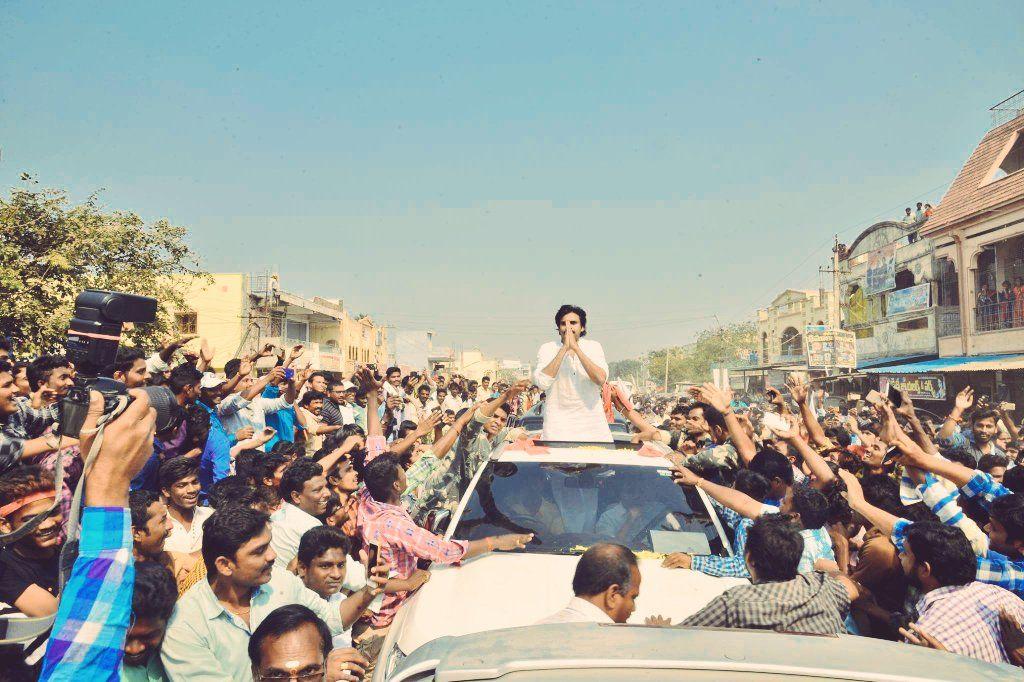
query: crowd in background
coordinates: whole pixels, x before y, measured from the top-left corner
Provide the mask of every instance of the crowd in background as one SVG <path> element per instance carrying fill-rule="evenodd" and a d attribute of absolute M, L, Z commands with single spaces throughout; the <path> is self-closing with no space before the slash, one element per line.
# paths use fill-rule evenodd
<path fill-rule="evenodd" d="M 510 533 L 471 541 L 449 540 L 431 531 L 437 514 L 453 511 L 476 470 L 500 444 L 523 437 L 517 421 L 544 398 L 532 381 L 503 382 L 363 366 L 349 378 L 308 368 L 302 347 L 274 349 L 227 361 L 223 373 L 211 372 L 212 350 L 186 336 L 150 353 L 123 347 L 110 374 L 132 391 L 133 400 L 96 445 L 100 403 L 94 400 L 80 440 L 59 435 L 60 401 L 74 384 L 76 368 L 62 354 L 26 358 L 11 344 L 0 345 L 0 531 L 6 536 L 36 518 L 29 533 L 5 538 L 0 553 L 0 607 L 7 618 L 56 617 L 51 630 L 30 642 L 5 647 L 0 667 L 8 679 L 68 679 L 80 672 L 129 680 L 359 679 L 371 669 L 395 614 L 430 577 L 426 564 L 456 564 L 487 552 L 519 550 L 533 540 L 530 533 Z M 902 393 L 898 405 L 877 394 L 843 408 L 826 408 L 823 393 L 792 376 L 786 385 L 742 397 L 707 383 L 683 397 L 604 392 L 612 418 L 631 422 L 632 441 L 658 447 L 673 464 L 675 481 L 684 488 L 699 487 L 712 499 L 736 551 L 731 557 L 670 553 L 664 567 L 749 579 L 751 584 L 725 591 L 683 624 L 833 634 L 845 632 L 939 648 L 992 662 L 1024 663 L 1024 468 L 1018 467 L 1020 433 L 1012 413 L 979 402 L 967 388 L 941 424 L 920 420 L 910 397 Z M 577 567 L 576 598 L 587 603 L 552 620 L 627 620 L 639 579 L 632 551 L 604 542 L 585 552 Z M 73 492 L 84 477 L 84 509 L 75 567 L 61 590 L 59 560 L 75 513 Z M 163 386 L 173 397 L 170 421 L 157 430 L 145 386 Z M 99 455 L 86 476 L 82 459 L 95 448 Z"/>

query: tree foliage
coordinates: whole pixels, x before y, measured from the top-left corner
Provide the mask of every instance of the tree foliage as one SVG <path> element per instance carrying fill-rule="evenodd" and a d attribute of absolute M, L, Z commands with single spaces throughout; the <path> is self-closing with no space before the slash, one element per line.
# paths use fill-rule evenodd
<path fill-rule="evenodd" d="M 198 258 L 185 242 L 187 229 L 161 220 L 148 225 L 133 212 L 101 210 L 95 194 L 79 205 L 73 205 L 62 189 L 14 188 L 7 199 L 0 199 L 0 333 L 13 339 L 20 353 L 36 353 L 60 349 L 77 295 L 86 288 L 108 289 L 155 297 L 162 303 L 157 321 L 125 332 L 132 344 L 151 348 L 169 335 L 173 328 L 173 308 L 185 308 L 184 295 L 192 279 L 209 276 L 199 268 Z"/>
<path fill-rule="evenodd" d="M 642 373 L 642 364 L 639 360 L 633 359 L 627 359 L 609 362 L 609 379 L 614 380 L 622 379 L 624 380 L 635 381 Z"/>
<path fill-rule="evenodd" d="M 698 383 L 712 380 L 712 367 L 719 365 L 725 365 L 744 361 L 750 350 L 756 348 L 756 326 L 751 322 L 743 322 L 704 330 L 699 333 L 694 342 L 686 346 L 652 351 L 648 356 L 650 377 L 657 384 L 664 382 L 666 353 L 669 358 L 668 362 L 669 390 L 677 383 Z"/>

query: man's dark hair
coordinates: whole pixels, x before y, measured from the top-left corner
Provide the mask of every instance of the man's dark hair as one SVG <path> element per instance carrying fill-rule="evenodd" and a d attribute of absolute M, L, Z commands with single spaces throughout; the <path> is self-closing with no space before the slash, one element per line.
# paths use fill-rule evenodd
<path fill-rule="evenodd" d="M 770 483 L 774 478 L 778 478 L 787 485 L 792 485 L 794 478 L 792 464 L 786 457 L 776 450 L 771 448 L 762 448 L 750 461 L 748 468 L 763 475 Z"/>
<path fill-rule="evenodd" d="M 717 427 L 725 432 L 728 428 L 723 414 L 710 404 L 702 402 L 693 402 L 686 407 L 686 411 L 687 415 L 695 409 L 701 409 L 703 416 L 711 429 Z"/>
<path fill-rule="evenodd" d="M 1002 483 L 1004 487 L 1010 490 L 1017 495 L 1024 495 L 1024 466 L 1017 466 L 1007 469 L 1004 475 Z"/>
<path fill-rule="evenodd" d="M 331 549 L 341 549 L 344 554 L 348 554 L 350 547 L 349 539 L 341 532 L 333 527 L 325 526 L 316 526 L 306 531 L 302 536 L 298 545 L 297 558 L 299 564 L 307 567 L 315 560 Z"/>
<path fill-rule="evenodd" d="M 209 575 L 216 575 L 216 559 L 222 556 L 234 559 L 240 547 L 262 533 L 266 528 L 269 521 L 268 515 L 248 507 L 230 505 L 215 511 L 203 525 L 202 556 Z"/>
<path fill-rule="evenodd" d="M 5 351 L 9 354 L 13 354 L 14 350 L 13 344 L 10 338 L 6 336 L 0 336 L 0 351 Z"/>
<path fill-rule="evenodd" d="M 766 514 L 757 518 L 748 530 L 746 549 L 747 560 L 754 568 L 758 579 L 763 582 L 781 582 L 791 580 L 797 576 L 800 559 L 804 548 L 804 540 L 800 533 L 800 528 L 788 517 L 778 514 Z"/>
<path fill-rule="evenodd" d="M 385 373 L 385 377 L 388 377 L 397 372 L 401 374 L 401 371 L 399 367 L 395 366 L 390 366 L 392 367 L 388 367 Z"/>
<path fill-rule="evenodd" d="M 307 383 L 311 382 L 314 378 L 318 376 L 322 378 L 326 381 L 328 380 L 327 374 L 322 371 L 313 371 L 307 379 Z"/>
<path fill-rule="evenodd" d="M 225 363 L 224 368 L 225 376 L 229 379 L 233 378 L 238 372 L 242 363 L 241 359 L 237 358 L 232 358 Z"/>
<path fill-rule="evenodd" d="M 246 479 L 251 479 L 253 483 L 262 482 L 262 473 L 264 469 L 264 461 L 272 455 L 256 449 L 248 448 L 239 452 L 235 459 L 235 469 L 236 475 Z M 285 460 L 281 455 L 281 462 L 276 463 L 275 467 Z"/>
<path fill-rule="evenodd" d="M 323 476 L 323 468 L 318 462 L 308 459 L 300 458 L 287 467 L 282 474 L 279 490 L 282 499 L 292 504 L 291 494 L 295 492 L 301 494 L 306 483 L 316 476 Z"/>
<path fill-rule="evenodd" d="M 673 407 L 670 413 L 670 416 L 677 416 L 681 415 L 685 417 L 689 412 L 689 406 L 678 404 L 674 407 Z"/>
<path fill-rule="evenodd" d="M 134 364 L 139 360 L 146 360 L 146 355 L 141 349 L 133 347 L 122 347 L 118 348 L 115 361 L 113 367 L 113 371 L 125 373 L 129 372 Z"/>
<path fill-rule="evenodd" d="M 900 497 L 899 483 L 888 474 L 867 474 L 860 480 L 866 501 L 870 504 L 898 517 L 903 515 L 903 506 Z"/>
<path fill-rule="evenodd" d="M 970 417 L 970 422 L 972 425 L 983 419 L 992 419 L 997 425 L 1001 416 L 999 414 L 995 409 L 983 408 L 982 409 L 978 409 L 973 412 Z"/>
<path fill-rule="evenodd" d="M 344 381 L 337 378 L 333 378 L 327 382 L 327 388 L 328 394 L 336 387 L 341 387 L 344 385 Z"/>
<path fill-rule="evenodd" d="M 161 499 L 159 495 L 153 491 L 142 489 L 129 492 L 129 505 L 132 527 L 139 529 L 145 527 L 149 519 L 149 507 Z"/>
<path fill-rule="evenodd" d="M 1009 460 L 1005 455 L 991 454 L 980 456 L 976 468 L 986 473 L 990 473 L 992 469 L 1000 467 L 1005 468 L 1009 466 Z"/>
<path fill-rule="evenodd" d="M 811 530 L 823 527 L 828 519 L 830 508 L 829 501 L 823 493 L 812 486 L 808 480 L 793 487 L 792 492 L 792 507 L 794 511 L 800 514 L 801 523 L 805 529 Z"/>
<path fill-rule="evenodd" d="M 572 584 L 574 595 L 581 597 L 600 594 L 616 583 L 624 591 L 629 589 L 631 582 L 631 567 L 637 567 L 636 557 L 630 549 L 620 544 L 606 543 L 598 543 L 586 550 L 577 564 Z"/>
<path fill-rule="evenodd" d="M 483 376 L 481 380 L 482 381 L 490 381 L 490 377 L 488 376 Z"/>
<path fill-rule="evenodd" d="M 852 440 L 849 432 L 845 428 L 839 427 L 831 427 L 824 430 L 826 437 L 838 444 L 840 448 L 845 448 L 851 444 Z"/>
<path fill-rule="evenodd" d="M 182 456 L 178 456 L 167 460 L 162 463 L 159 468 L 159 486 L 161 490 L 169 489 L 175 483 L 183 479 L 193 475 L 198 475 L 199 469 L 199 463 L 195 459 Z"/>
<path fill-rule="evenodd" d="M 398 470 L 400 466 L 400 461 L 394 454 L 386 453 L 376 457 L 363 467 L 362 479 L 373 499 L 379 502 L 386 502 L 390 497 L 394 484 L 398 479 Z"/>
<path fill-rule="evenodd" d="M 951 461 L 957 462 L 970 469 L 975 469 L 978 463 L 972 454 L 964 449 L 956 448 L 941 450 L 942 455 Z"/>
<path fill-rule="evenodd" d="M 580 337 L 586 336 L 587 316 L 585 310 L 577 306 L 569 304 L 564 304 L 556 311 L 555 318 L 556 327 L 560 324 L 561 320 L 568 314 L 573 313 L 577 314 L 580 320 L 581 330 Z"/>
<path fill-rule="evenodd" d="M 1013 494 L 996 498 L 992 503 L 989 510 L 991 519 L 997 521 L 1005 528 L 1008 541 L 1024 541 L 1024 496 Z"/>
<path fill-rule="evenodd" d="M 321 619 L 308 607 L 298 604 L 289 604 L 277 608 L 268 615 L 253 632 L 248 643 L 248 654 L 252 665 L 258 670 L 262 664 L 262 647 L 265 640 L 278 638 L 286 634 L 299 629 L 306 625 L 312 625 L 318 633 L 320 640 L 319 645 L 325 661 L 333 646 L 331 631 L 325 622 Z"/>
<path fill-rule="evenodd" d="M 942 587 L 949 586 L 965 585 L 974 581 L 976 576 L 976 561 L 974 552 L 969 541 L 960 529 L 937 522 L 917 522 L 908 527 L 906 539 L 917 563 L 927 562 L 931 568 L 931 574 Z"/>
<path fill-rule="evenodd" d="M 177 395 L 183 392 L 184 388 L 189 385 L 198 384 L 202 377 L 202 373 L 191 363 L 184 363 L 174 367 L 171 371 L 167 384 L 173 393 Z"/>
<path fill-rule="evenodd" d="M 242 476 L 235 474 L 226 477 L 214 483 L 209 492 L 208 500 L 211 507 L 218 510 L 230 505 L 249 506 L 260 501 L 256 488 L 249 480 Z"/>
<path fill-rule="evenodd" d="M 417 429 L 418 426 L 416 422 L 409 420 L 403 420 L 399 426 L 397 434 L 397 439 L 401 440 L 405 438 Z"/>
<path fill-rule="evenodd" d="M 166 622 L 170 617 L 178 596 L 176 581 L 170 570 L 161 564 L 153 561 L 135 562 L 135 576 L 132 597 L 132 614 L 136 620 L 148 619 Z"/>
<path fill-rule="evenodd" d="M 325 401 L 327 397 L 325 393 L 315 390 L 308 390 L 303 396 L 300 402 L 300 406 L 305 407 L 315 400 Z"/>
<path fill-rule="evenodd" d="M 27 377 L 31 390 L 35 391 L 39 389 L 40 385 L 48 381 L 53 371 L 59 368 L 70 367 L 71 363 L 66 356 L 51 354 L 38 356 L 27 365 Z"/>
<path fill-rule="evenodd" d="M 770 490 L 770 485 L 768 480 L 764 476 L 757 472 L 746 469 L 741 469 L 737 473 L 734 485 L 735 490 L 742 492 L 755 500 L 760 501 L 766 498 Z"/>
<path fill-rule="evenodd" d="M 5 506 L 19 499 L 35 493 L 54 491 L 55 487 L 53 476 L 38 465 L 21 465 L 7 471 L 0 478 L 0 507 Z"/>

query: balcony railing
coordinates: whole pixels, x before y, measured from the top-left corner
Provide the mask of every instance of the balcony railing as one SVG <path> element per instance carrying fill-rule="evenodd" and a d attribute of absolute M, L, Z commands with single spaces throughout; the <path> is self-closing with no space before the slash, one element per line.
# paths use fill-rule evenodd
<path fill-rule="evenodd" d="M 975 331 L 980 332 L 1019 328 L 1024 327 L 1024 301 L 1011 301 L 1013 300 L 979 305 L 975 308 Z"/>
<path fill-rule="evenodd" d="M 937 307 L 936 312 L 938 337 L 960 336 L 961 332 L 961 319 L 959 307 Z"/>

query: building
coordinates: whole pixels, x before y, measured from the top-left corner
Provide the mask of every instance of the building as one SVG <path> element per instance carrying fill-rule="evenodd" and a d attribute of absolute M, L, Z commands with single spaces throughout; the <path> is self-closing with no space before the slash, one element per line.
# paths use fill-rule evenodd
<path fill-rule="evenodd" d="M 458 367 L 455 371 L 470 380 L 480 381 L 485 375 L 493 380 L 497 378 L 501 362 L 497 359 L 488 357 L 479 349 L 464 350 L 460 353 Z"/>
<path fill-rule="evenodd" d="M 1024 265 L 1024 90 L 994 107 L 995 125 L 981 140 L 956 177 L 930 219 L 920 228 L 921 237 L 933 240 L 938 359 L 867 372 L 900 378 L 911 377 L 919 384 L 927 383 L 949 400 L 965 385 L 971 384 L 979 394 L 1019 403 L 1024 402 Z M 991 295 L 1005 280 L 1019 286 L 1017 300 L 1010 302 Z"/>
<path fill-rule="evenodd" d="M 423 371 L 427 369 L 430 358 L 434 355 L 433 340 L 436 333 L 432 330 L 426 329 L 424 330 L 397 330 L 394 337 L 395 353 L 395 364 L 402 368 L 404 372 L 411 371 Z"/>
<path fill-rule="evenodd" d="M 843 328 L 855 332 L 859 369 L 912 360 L 937 358 L 936 321 L 936 305 L 938 284 L 933 265 L 934 243 L 920 237 L 919 231 L 926 224 L 926 220 L 910 224 L 887 221 L 877 223 L 864 230 L 847 250 L 840 252 L 840 285 Z"/>
<path fill-rule="evenodd" d="M 767 385 L 781 386 L 790 371 L 807 371 L 807 362 L 803 336 L 809 329 L 822 330 L 826 329 L 833 295 L 831 291 L 787 289 L 778 295 L 768 306 L 757 311 L 756 332 L 758 348 L 751 356 L 756 362 L 729 367 L 730 383 L 739 390 L 760 391 Z"/>
<path fill-rule="evenodd" d="M 195 333 L 208 340 L 215 349 L 213 367 L 220 371 L 228 360 L 258 350 L 268 343 L 287 350 L 301 344 L 306 349 L 299 365 L 309 362 L 313 368 L 352 375 L 357 364 L 371 363 L 386 364 L 388 355 L 388 337 L 386 328 L 376 324 L 367 316 L 351 316 L 341 301 L 315 297 L 310 299 L 282 290 L 277 275 L 252 276 L 245 273 L 215 273 L 210 281 L 198 280 L 191 283 L 187 296 L 188 309 L 174 311 L 180 333 Z M 265 359 L 260 366 L 270 366 L 270 361 Z"/>

